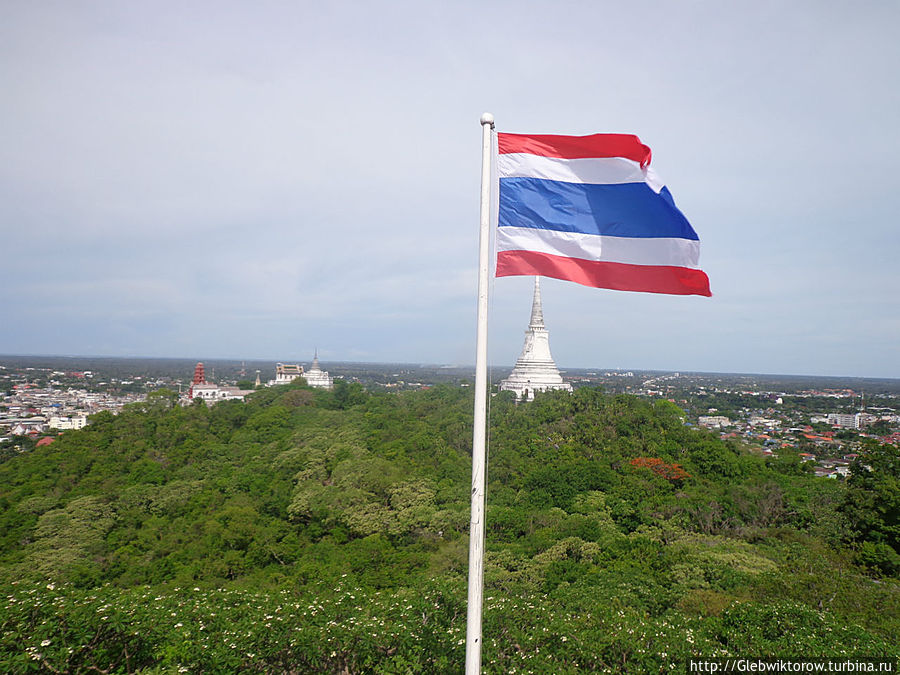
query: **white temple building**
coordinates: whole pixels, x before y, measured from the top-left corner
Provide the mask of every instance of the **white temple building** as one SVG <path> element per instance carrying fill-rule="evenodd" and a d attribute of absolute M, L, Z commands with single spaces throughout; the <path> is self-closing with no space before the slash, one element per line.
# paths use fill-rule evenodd
<path fill-rule="evenodd" d="M 316 352 L 311 368 L 302 375 L 309 386 L 313 387 L 329 389 L 333 389 L 333 379 L 327 371 L 321 371 Z"/>
<path fill-rule="evenodd" d="M 525 333 L 525 340 L 522 352 L 509 376 L 499 384 L 500 391 L 514 391 L 518 400 L 532 401 L 536 392 L 560 389 L 572 392 L 571 384 L 564 382 L 551 354 L 549 344 L 549 334 L 544 323 L 540 290 L 540 277 L 535 275 L 533 302 L 529 326 Z"/>
<path fill-rule="evenodd" d="M 224 400 L 244 400 L 245 396 L 253 392 L 253 390 L 243 390 L 237 387 L 204 382 L 199 384 L 193 384 L 188 397 L 189 400 L 198 398 L 205 401 L 211 401 L 216 402 Z"/>
<path fill-rule="evenodd" d="M 287 364 L 277 363 L 275 379 L 269 381 L 268 386 L 276 385 L 287 384 L 292 382 L 299 377 L 304 376 L 304 371 L 302 366 L 298 364 Z"/>

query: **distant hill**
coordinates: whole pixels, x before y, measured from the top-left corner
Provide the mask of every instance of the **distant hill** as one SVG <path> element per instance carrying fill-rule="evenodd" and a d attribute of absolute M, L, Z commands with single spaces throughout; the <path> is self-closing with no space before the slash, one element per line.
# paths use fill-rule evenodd
<path fill-rule="evenodd" d="M 174 393 L 160 390 L 117 416 L 99 413 L 88 427 L 0 464 L 0 583 L 8 600 L 0 616 L 0 668 L 5 672 L 207 672 L 458 673 L 463 663 L 471 434 L 471 388 L 446 385 L 420 391 L 371 394 L 358 385 L 339 382 L 332 393 L 296 385 L 259 390 L 248 401 L 179 407 Z M 583 387 L 574 394 L 552 393 L 520 406 L 505 394 L 491 399 L 484 644 L 485 673 L 657 672 L 692 655 L 900 656 L 900 569 L 897 485 L 900 464 L 895 447 L 870 443 L 847 483 L 814 477 L 795 455 L 764 459 L 682 422 L 679 407 Z"/>

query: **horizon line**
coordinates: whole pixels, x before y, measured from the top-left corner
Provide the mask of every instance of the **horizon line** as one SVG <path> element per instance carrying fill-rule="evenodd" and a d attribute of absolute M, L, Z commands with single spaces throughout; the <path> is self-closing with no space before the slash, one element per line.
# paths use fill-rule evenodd
<path fill-rule="evenodd" d="M 811 378 L 854 379 L 892 381 L 900 381 L 900 377 L 884 376 L 821 374 L 793 373 L 771 373 L 740 371 L 708 371 L 676 368 L 668 369 L 650 368 L 590 366 L 559 366 L 561 372 L 594 370 L 615 371 L 627 371 L 653 373 L 673 373 L 697 375 L 747 376 L 788 378 L 792 377 Z M 74 359 L 175 360 L 202 362 L 222 361 L 239 363 L 244 362 L 286 363 L 287 360 L 263 358 L 250 358 L 218 357 L 202 358 L 187 356 L 94 355 L 78 354 L 10 354 L 2 353 L 0 358 L 53 358 Z M 325 363 L 356 365 L 391 365 L 461 369 L 474 371 L 474 364 L 457 364 L 417 361 L 372 361 L 326 360 Z M 494 365 L 489 368 L 512 368 L 512 365 Z"/>

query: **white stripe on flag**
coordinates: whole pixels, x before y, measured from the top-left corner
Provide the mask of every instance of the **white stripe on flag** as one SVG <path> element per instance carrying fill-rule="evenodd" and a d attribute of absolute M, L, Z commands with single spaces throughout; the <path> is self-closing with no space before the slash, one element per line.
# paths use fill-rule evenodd
<path fill-rule="evenodd" d="M 641 265 L 672 266 L 699 269 L 700 241 L 677 238 L 629 238 L 506 226 L 497 228 L 496 251 L 519 250 L 539 252 L 565 257 Z"/>
<path fill-rule="evenodd" d="M 664 185 L 651 167 L 642 170 L 639 164 L 628 159 L 618 157 L 566 159 L 546 157 L 524 153 L 499 154 L 498 161 L 498 173 L 500 178 L 511 177 L 528 177 L 572 183 L 599 184 L 647 183 L 658 194 Z"/>

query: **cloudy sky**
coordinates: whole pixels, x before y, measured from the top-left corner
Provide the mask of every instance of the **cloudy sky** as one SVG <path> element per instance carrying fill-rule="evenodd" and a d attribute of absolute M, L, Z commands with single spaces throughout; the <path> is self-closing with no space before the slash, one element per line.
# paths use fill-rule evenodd
<path fill-rule="evenodd" d="M 492 111 L 500 131 L 528 133 L 636 132 L 653 150 L 653 163 L 702 239 L 701 263 L 711 279 L 713 298 L 622 293 L 545 280 L 544 303 L 554 356 L 562 367 L 584 367 L 900 377 L 900 233 L 900 3 L 884 2 L 528 2 L 104 2 L 8 0 L 0 5 L 0 256 L 4 273 L 0 300 L 0 353 L 309 360 L 317 346 L 322 360 L 472 364 L 474 351 L 481 112 Z M 530 308 L 530 278 L 498 278 L 492 285 L 489 358 L 500 367 L 518 356 Z"/>

